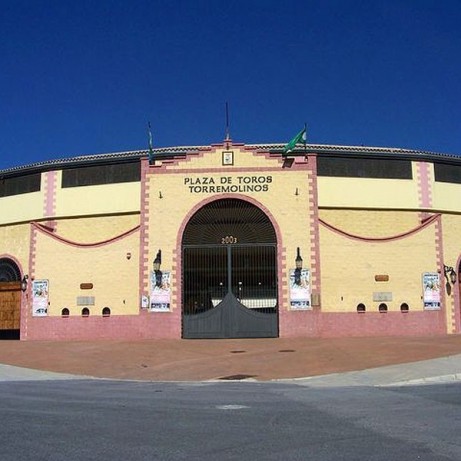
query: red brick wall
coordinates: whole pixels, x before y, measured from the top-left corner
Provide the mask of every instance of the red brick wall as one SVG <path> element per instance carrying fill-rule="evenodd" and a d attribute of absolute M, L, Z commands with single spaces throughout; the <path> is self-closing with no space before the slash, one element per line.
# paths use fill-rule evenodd
<path fill-rule="evenodd" d="M 311 311 L 292 311 L 288 314 L 281 316 L 280 329 L 280 337 L 304 337 L 381 336 L 401 336 L 438 335 L 447 333 L 444 317 L 444 310 L 437 311 L 409 312 L 405 313 L 397 312 L 378 313 L 380 312 L 350 313 L 323 313 L 315 309 Z"/>
<path fill-rule="evenodd" d="M 284 311 L 280 317 L 280 337 L 306 337 L 413 336 L 446 334 L 446 330 L 443 311 L 407 312 L 409 313 L 394 312 L 380 313 L 376 312 L 354 313 L 323 313 L 318 310 L 310 311 Z M 181 339 L 181 324 L 180 311 L 176 310 L 170 313 L 152 313 L 145 311 L 133 316 L 113 316 L 105 318 L 101 316 L 90 316 L 86 318 L 71 316 L 67 318 L 53 317 L 29 317 L 27 334 L 21 330 L 21 339 L 28 340 L 84 340 L 107 339 L 139 340 L 146 339 Z"/>
<path fill-rule="evenodd" d="M 80 340 L 117 339 L 130 340 L 153 339 L 172 339 L 181 337 L 181 321 L 179 311 L 168 313 L 153 313 L 142 310 L 139 315 L 128 315 L 104 317 L 95 315 L 87 317 L 71 316 L 67 318 L 55 317 L 29 317 L 27 335 L 21 330 L 21 339 L 26 340 Z"/>

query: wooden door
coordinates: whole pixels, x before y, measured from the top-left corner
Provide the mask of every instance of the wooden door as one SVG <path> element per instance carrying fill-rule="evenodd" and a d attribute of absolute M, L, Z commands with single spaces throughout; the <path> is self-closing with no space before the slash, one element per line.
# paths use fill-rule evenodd
<path fill-rule="evenodd" d="M 21 282 L 0 282 L 0 333 L 3 331 L 12 331 L 20 329 L 20 318 L 21 296 Z"/>

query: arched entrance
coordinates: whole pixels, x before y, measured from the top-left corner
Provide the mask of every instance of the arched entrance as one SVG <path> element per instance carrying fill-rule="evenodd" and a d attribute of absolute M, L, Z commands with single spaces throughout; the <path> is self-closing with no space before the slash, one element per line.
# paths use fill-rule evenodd
<path fill-rule="evenodd" d="M 20 318 L 21 296 L 21 276 L 19 268 L 15 262 L 8 258 L 0 258 L 0 339 L 19 339 L 20 335 Z"/>
<path fill-rule="evenodd" d="M 256 337 L 278 337 L 277 244 L 275 229 L 266 214 L 253 204 L 240 199 L 220 199 L 205 205 L 192 216 L 185 228 L 182 241 L 183 280 L 182 333 L 183 338 L 233 338 Z"/>

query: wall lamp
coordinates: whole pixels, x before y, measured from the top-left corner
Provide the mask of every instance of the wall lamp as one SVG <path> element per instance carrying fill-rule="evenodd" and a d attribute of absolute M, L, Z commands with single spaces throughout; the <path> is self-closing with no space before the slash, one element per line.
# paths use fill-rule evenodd
<path fill-rule="evenodd" d="M 155 275 L 155 284 L 158 288 L 162 286 L 162 277 L 163 275 L 161 269 L 160 271 L 161 261 L 161 250 L 159 249 L 155 258 L 153 262 L 153 268 Z"/>
<path fill-rule="evenodd" d="M 450 281 L 453 286 L 456 282 L 457 277 L 456 274 L 455 270 L 450 266 L 444 265 L 444 274 L 448 284 Z"/>
<path fill-rule="evenodd" d="M 28 283 L 28 275 L 24 275 L 21 281 L 21 289 L 24 293 L 27 289 Z"/>
<path fill-rule="evenodd" d="M 453 268 L 453 267 L 445 265 L 444 266 L 444 273 L 446 280 L 446 285 L 445 283 L 447 294 L 451 296 L 452 287 L 456 282 L 456 273 Z"/>
<path fill-rule="evenodd" d="M 300 249 L 301 248 L 297 247 L 297 255 L 295 261 L 294 281 L 296 285 L 301 285 L 301 272 L 302 268 L 303 260 L 300 254 Z"/>

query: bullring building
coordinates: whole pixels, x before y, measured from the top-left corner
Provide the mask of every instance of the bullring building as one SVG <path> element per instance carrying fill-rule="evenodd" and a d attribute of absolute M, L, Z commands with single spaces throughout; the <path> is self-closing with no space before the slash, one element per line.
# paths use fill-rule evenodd
<path fill-rule="evenodd" d="M 287 337 L 314 337 L 454 334 L 460 333 L 461 189 L 461 157 L 406 149 L 308 144 L 285 155 L 283 144 L 247 145 L 227 140 L 220 144 L 155 149 L 150 162 L 147 150 L 95 155 L 41 162 L 0 171 L 0 337 L 31 340 Z"/>

